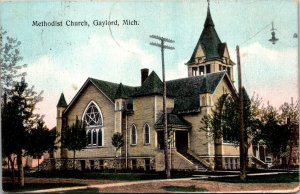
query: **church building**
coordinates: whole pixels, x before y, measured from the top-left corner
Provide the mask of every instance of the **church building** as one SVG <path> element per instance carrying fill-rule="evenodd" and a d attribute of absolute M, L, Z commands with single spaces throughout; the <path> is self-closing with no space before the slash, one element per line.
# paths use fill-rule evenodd
<path fill-rule="evenodd" d="M 76 152 L 75 169 L 113 169 L 117 157 L 117 169 L 134 169 L 164 171 L 163 121 L 162 117 L 163 107 L 163 83 L 155 71 L 150 72 L 146 69 L 141 69 L 141 82 L 139 86 L 130 86 L 92 78 L 88 78 L 68 105 L 62 93 L 57 106 L 57 121 L 56 130 L 61 134 L 67 126 L 71 126 L 77 117 L 86 123 L 86 134 L 88 138 L 88 144 L 85 149 Z M 225 169 L 239 169 L 239 148 L 222 138 L 215 142 L 208 131 L 201 130 L 202 125 L 201 120 L 205 115 L 209 115 L 220 97 L 226 93 L 237 98 L 237 92 L 233 84 L 234 80 L 233 68 L 235 64 L 231 59 L 229 55 L 227 44 L 221 41 L 218 35 L 208 6 L 206 19 L 202 33 L 189 60 L 185 64 L 188 70 L 188 74 L 186 78 L 170 80 L 166 82 L 167 92 L 167 117 L 168 129 L 171 135 L 170 148 L 171 168 L 177 170 L 202 170 Z M 56 162 L 56 168 L 60 168 L 65 163 L 67 168 L 72 168 L 73 153 L 62 147 L 53 154 L 53 158 Z M 116 155 L 115 149 L 112 144 L 112 135 L 117 132 L 123 133 L 125 144 Z M 247 156 L 251 160 L 253 154 L 250 148 Z"/>

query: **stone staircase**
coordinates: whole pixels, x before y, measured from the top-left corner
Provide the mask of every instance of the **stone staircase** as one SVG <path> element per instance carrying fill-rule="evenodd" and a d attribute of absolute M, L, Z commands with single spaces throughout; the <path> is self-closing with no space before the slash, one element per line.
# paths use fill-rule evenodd
<path fill-rule="evenodd" d="M 268 166 L 265 162 L 254 156 L 252 156 L 252 160 L 256 167 L 257 168 L 267 169 L 268 167 Z"/>
<path fill-rule="evenodd" d="M 188 153 L 181 153 L 184 157 L 193 163 L 196 167 L 197 168 L 196 171 L 208 171 L 208 170 L 200 161 L 190 154 Z"/>

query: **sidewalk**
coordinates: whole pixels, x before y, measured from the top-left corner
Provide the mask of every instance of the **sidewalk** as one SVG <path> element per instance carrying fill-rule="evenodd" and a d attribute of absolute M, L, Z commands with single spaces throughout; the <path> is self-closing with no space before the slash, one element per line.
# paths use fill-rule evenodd
<path fill-rule="evenodd" d="M 204 188 L 208 190 L 208 192 L 215 193 L 295 193 L 300 190 L 299 183 L 248 183 L 244 184 L 240 183 L 227 183 L 208 181 L 204 180 L 207 178 L 220 177 L 236 177 L 240 174 L 232 174 L 230 175 L 218 175 L 220 176 L 212 175 L 196 175 L 193 177 L 187 178 L 171 179 L 149 180 L 143 181 L 121 182 L 96 184 L 94 183 L 84 186 L 80 186 L 59 188 L 45 189 L 41 190 L 29 191 L 25 193 L 42 193 L 61 192 L 84 189 L 95 188 L 99 189 L 99 192 L 108 193 L 136 192 L 139 193 L 147 192 L 158 193 L 163 193 L 167 192 L 163 187 L 170 186 L 191 187 Z M 283 173 L 285 172 L 269 172 L 265 173 L 253 173 L 246 175 L 249 176 L 270 175 L 274 175 Z"/>

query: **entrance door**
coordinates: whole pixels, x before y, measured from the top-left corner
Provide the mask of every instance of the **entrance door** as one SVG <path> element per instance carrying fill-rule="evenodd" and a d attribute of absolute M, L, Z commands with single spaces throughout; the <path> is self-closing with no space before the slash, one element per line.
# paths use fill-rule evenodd
<path fill-rule="evenodd" d="M 188 149 L 188 132 L 186 131 L 176 131 L 175 133 L 176 143 L 175 141 L 176 145 L 176 148 L 178 152 L 182 153 L 186 153 Z"/>
<path fill-rule="evenodd" d="M 164 148 L 164 131 L 158 131 L 157 133 L 157 137 L 158 149 L 163 150 Z"/>

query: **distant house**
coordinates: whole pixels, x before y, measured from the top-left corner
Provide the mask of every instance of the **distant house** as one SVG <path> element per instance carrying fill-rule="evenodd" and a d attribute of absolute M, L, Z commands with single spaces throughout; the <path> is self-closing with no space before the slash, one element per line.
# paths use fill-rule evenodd
<path fill-rule="evenodd" d="M 89 77 L 68 105 L 62 93 L 57 106 L 57 122 L 56 129 L 60 134 L 64 132 L 64 128 L 75 122 L 76 117 L 81 118 L 86 124 L 86 132 L 88 139 L 88 146 L 76 154 L 76 169 L 92 169 L 114 168 L 115 150 L 111 143 L 111 138 L 116 131 L 123 134 L 125 138 L 125 143 L 118 156 L 120 163 L 119 168 L 139 169 L 160 171 L 164 169 L 162 112 L 163 108 L 163 83 L 157 74 L 153 71 L 149 74 L 149 69 L 141 69 L 141 86 L 131 86 L 90 78 Z M 173 132 L 170 143 L 171 151 L 171 163 L 172 169 L 182 170 L 211 169 L 239 169 L 239 149 L 225 139 L 221 138 L 218 142 L 214 142 L 207 132 L 200 130 L 202 117 L 210 114 L 219 97 L 226 94 L 238 96 L 233 83 L 234 76 L 233 69 L 234 64 L 229 55 L 227 44 L 221 41 L 215 29 L 209 6 L 208 8 L 204 28 L 189 61 L 185 64 L 189 70 L 186 78 L 167 81 L 167 91 L 168 129 Z M 65 163 L 67 168 L 71 168 L 73 154 L 62 147 L 55 152 L 53 158 L 56 162 L 56 168 L 60 168 Z M 251 162 L 253 155 L 251 147 L 248 156 Z M 221 161 L 217 167 L 215 159 Z"/>

